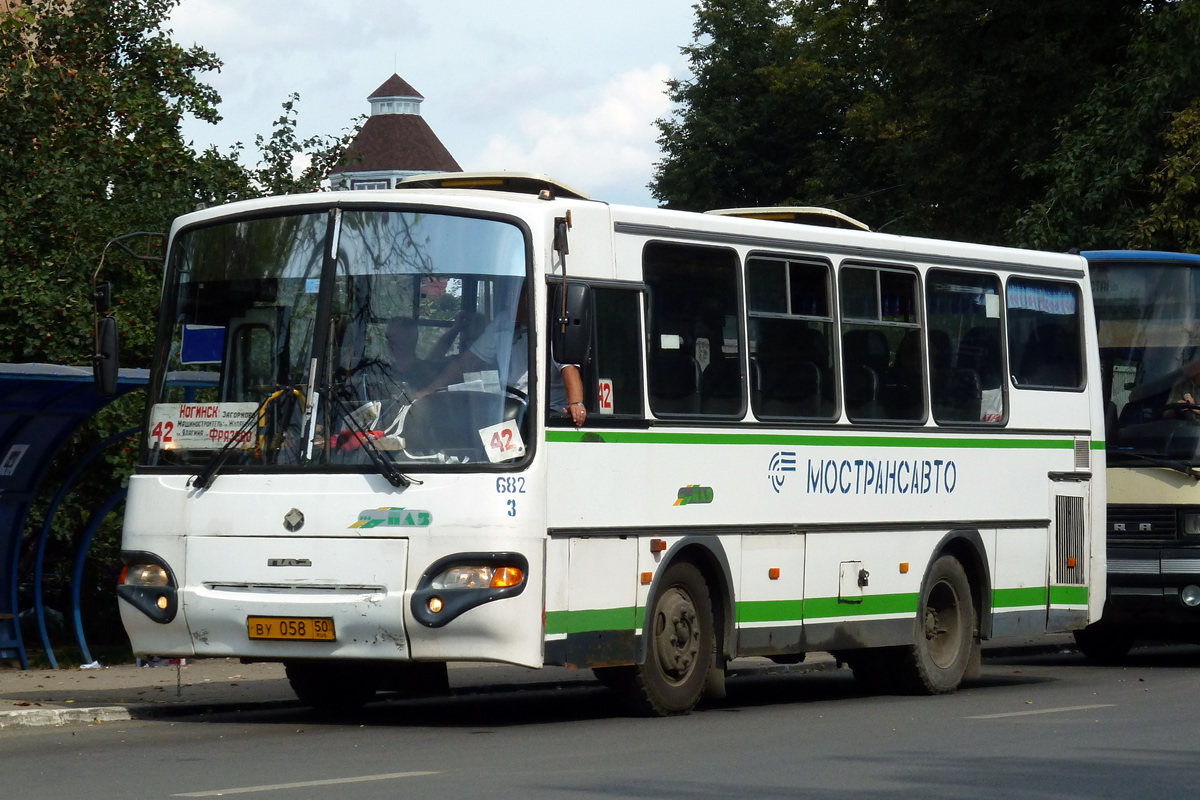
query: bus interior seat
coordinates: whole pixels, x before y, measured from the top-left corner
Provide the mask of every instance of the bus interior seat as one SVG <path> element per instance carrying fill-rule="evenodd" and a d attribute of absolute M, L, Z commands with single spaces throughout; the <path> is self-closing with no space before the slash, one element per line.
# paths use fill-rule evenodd
<path fill-rule="evenodd" d="M 935 418 L 939 421 L 979 422 L 982 402 L 982 392 L 979 375 L 973 370 L 961 368 L 936 369 L 932 374 L 932 389 Z"/>
<path fill-rule="evenodd" d="M 698 407 L 699 366 L 688 351 L 682 350 L 660 350 L 650 356 L 648 368 L 648 387 L 653 409 L 657 412 L 676 413 L 697 413 Z"/>
<path fill-rule="evenodd" d="M 849 415 L 858 418 L 886 418 L 880 403 L 882 376 L 886 371 L 889 360 L 889 350 L 886 338 L 881 331 L 870 329 L 856 329 L 843 333 L 843 352 L 845 383 L 845 404 Z"/>
<path fill-rule="evenodd" d="M 1035 386 L 1073 387 L 1079 385 L 1079 376 L 1077 370 L 1079 357 L 1070 353 L 1069 335 L 1057 324 L 1043 324 L 1038 327 L 1034 337 L 1026 344 L 1020 366 L 1020 374 L 1025 384 Z"/>
<path fill-rule="evenodd" d="M 954 362 L 956 367 L 973 370 L 979 377 L 982 390 L 992 390 L 1001 388 L 1003 373 L 998 330 L 980 326 L 970 329 L 962 339 Z"/>
<path fill-rule="evenodd" d="M 713 358 L 700 375 L 701 412 L 708 414 L 735 414 L 742 408 L 741 378 L 739 360 L 736 356 L 725 356 Z"/>
<path fill-rule="evenodd" d="M 757 389 L 756 413 L 764 416 L 815 417 L 824 415 L 823 404 L 822 373 L 817 365 L 808 360 L 770 360 L 759 363 L 759 383 Z"/>
<path fill-rule="evenodd" d="M 888 419 L 916 420 L 922 418 L 924 411 L 924 388 L 922 362 L 922 331 L 915 329 L 907 331 L 902 338 L 896 352 L 892 366 L 888 369 L 883 395 L 879 398 Z"/>

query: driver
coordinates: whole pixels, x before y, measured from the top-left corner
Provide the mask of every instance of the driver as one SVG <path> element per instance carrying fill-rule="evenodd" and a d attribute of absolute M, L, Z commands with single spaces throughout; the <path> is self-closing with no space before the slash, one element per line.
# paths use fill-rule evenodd
<path fill-rule="evenodd" d="M 502 347 L 510 348 L 507 385 L 527 394 L 528 382 L 529 317 L 526 296 L 523 291 L 519 297 L 515 318 L 515 324 L 509 337 L 507 317 L 498 314 L 474 342 L 447 365 L 416 397 L 422 397 L 448 385 L 465 373 L 499 366 Z M 564 365 L 553 362 L 555 368 L 551 374 L 550 403 L 552 408 L 563 410 L 570 414 L 575 425 L 582 426 L 588 414 L 583 402 L 583 385 L 578 365 Z"/>
<path fill-rule="evenodd" d="M 1180 379 L 1173 387 L 1169 396 L 1165 416 L 1200 422 L 1200 408 L 1187 406 L 1197 406 L 1196 397 L 1200 397 L 1200 361 L 1193 361 L 1183 367 Z"/>

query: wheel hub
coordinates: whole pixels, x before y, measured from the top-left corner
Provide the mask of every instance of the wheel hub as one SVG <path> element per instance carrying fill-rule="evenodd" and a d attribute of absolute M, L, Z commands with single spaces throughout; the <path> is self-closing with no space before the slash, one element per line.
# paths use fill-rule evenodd
<path fill-rule="evenodd" d="M 658 604 L 654 631 L 656 653 L 664 674 L 673 681 L 680 682 L 685 679 L 698 660 L 700 641 L 700 627 L 694 603 L 688 594 L 678 587 L 671 587 Z"/>

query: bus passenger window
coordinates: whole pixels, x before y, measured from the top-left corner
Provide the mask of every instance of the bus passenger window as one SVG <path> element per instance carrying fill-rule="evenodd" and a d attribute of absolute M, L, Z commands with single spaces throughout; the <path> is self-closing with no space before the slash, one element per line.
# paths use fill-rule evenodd
<path fill-rule="evenodd" d="M 832 372 L 833 321 L 830 312 L 830 270 L 828 264 L 800 262 L 758 257 L 748 260 L 746 276 L 749 305 L 749 340 L 751 401 L 755 416 L 762 418 L 833 418 L 836 412 L 835 385 Z"/>
<path fill-rule="evenodd" d="M 649 289 L 649 327 L 648 377 L 651 411 L 657 415 L 704 415 L 741 418 L 745 409 L 740 351 L 741 332 L 739 323 L 737 257 L 732 250 L 653 242 L 644 250 L 644 276 Z"/>
<path fill-rule="evenodd" d="M 1006 415 L 1001 341 L 1000 282 L 996 275 L 945 270 L 931 270 L 927 275 L 926 295 L 932 412 L 937 423 L 1000 423 Z"/>
<path fill-rule="evenodd" d="M 1013 278 L 1007 284 L 1007 315 L 1009 352 L 1013 383 L 1020 388 L 1055 390 L 1077 390 L 1083 387 L 1082 333 L 1079 289 L 1073 284 L 1031 279 Z"/>
<path fill-rule="evenodd" d="M 910 271 L 853 266 L 841 269 L 842 361 L 846 412 L 851 421 L 923 421 L 925 414 L 925 399 L 921 332 L 917 295 L 917 276 Z"/>

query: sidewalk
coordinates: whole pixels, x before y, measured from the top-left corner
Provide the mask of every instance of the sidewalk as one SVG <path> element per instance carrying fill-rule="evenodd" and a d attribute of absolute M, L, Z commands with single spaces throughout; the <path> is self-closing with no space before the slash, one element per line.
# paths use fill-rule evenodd
<path fill-rule="evenodd" d="M 237 659 L 198 659 L 181 666 L 140 667 L 130 664 L 90 669 L 28 670 L 0 669 L 0 728 L 118 721 L 238 710 L 301 707 L 285 677 L 283 665 L 276 663 L 241 664 Z M 551 667 L 538 670 L 506 665 L 452 663 L 449 674 L 451 690 L 457 693 L 475 693 L 489 686 L 509 690 L 594 681 L 591 671 Z M 804 662 L 793 666 L 777 665 L 764 658 L 735 659 L 729 666 L 730 675 L 808 672 L 834 669 L 838 665 L 828 653 L 809 653 Z M 1034 639 L 985 643 L 984 653 L 991 656 L 1061 650 L 1070 646 L 1070 636 L 1047 636 Z"/>

